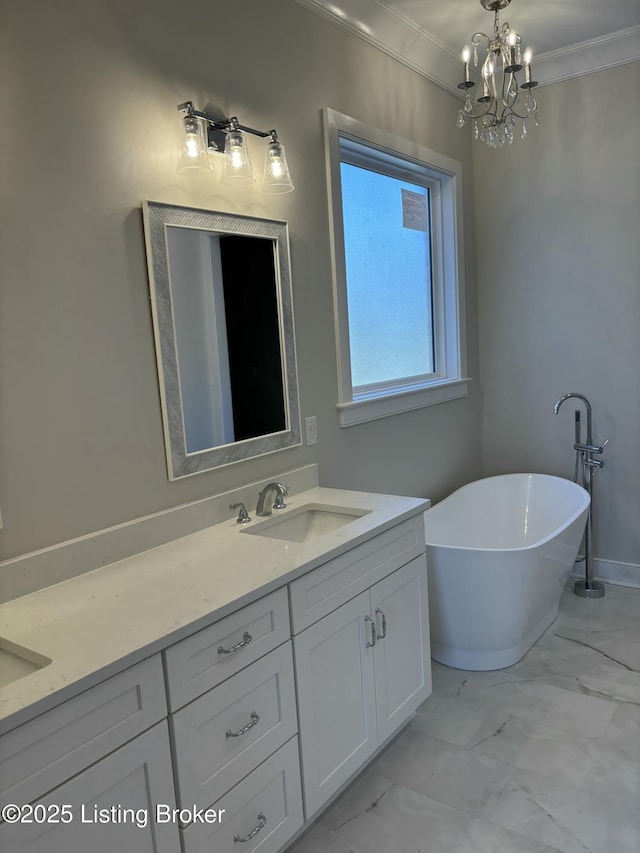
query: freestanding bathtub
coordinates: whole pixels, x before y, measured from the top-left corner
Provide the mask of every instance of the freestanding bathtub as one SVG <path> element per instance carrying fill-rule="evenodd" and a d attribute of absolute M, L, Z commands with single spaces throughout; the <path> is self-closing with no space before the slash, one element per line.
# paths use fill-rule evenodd
<path fill-rule="evenodd" d="M 468 670 L 489 670 L 505 668 L 518 661 L 556 618 L 561 595 L 575 560 L 586 522 L 589 500 L 586 490 L 572 482 L 555 476 L 523 473 L 495 476 L 470 483 L 425 512 L 432 653 L 433 659 L 452 667 Z"/>

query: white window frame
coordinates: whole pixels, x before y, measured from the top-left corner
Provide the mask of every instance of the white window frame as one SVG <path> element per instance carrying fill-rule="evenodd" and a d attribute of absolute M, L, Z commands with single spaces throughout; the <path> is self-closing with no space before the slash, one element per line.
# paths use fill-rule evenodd
<path fill-rule="evenodd" d="M 338 372 L 338 411 L 341 426 L 345 427 L 463 397 L 467 394 L 466 358 L 462 221 L 462 166 L 459 162 L 390 133 L 376 129 L 326 107 L 323 111 L 327 179 Z M 352 385 L 340 166 L 342 161 L 372 168 L 383 173 L 385 160 L 395 163 L 391 174 L 398 176 L 398 157 L 405 161 L 407 180 L 421 183 L 430 188 L 431 206 L 433 318 L 435 373 L 354 389 Z"/>

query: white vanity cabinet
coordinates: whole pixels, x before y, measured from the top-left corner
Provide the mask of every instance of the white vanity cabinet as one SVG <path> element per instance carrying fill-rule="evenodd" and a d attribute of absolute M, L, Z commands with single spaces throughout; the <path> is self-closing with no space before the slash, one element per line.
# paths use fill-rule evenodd
<path fill-rule="evenodd" d="M 345 602 L 294 636 L 305 816 L 308 821 L 409 717 L 431 692 L 426 564 L 420 515 L 382 534 L 291 584 L 292 618 L 295 627 L 309 621 L 311 612 L 323 610 L 329 603 Z M 346 599 L 350 591 L 376 577 L 381 577 L 353 598 Z"/>
<path fill-rule="evenodd" d="M 180 841 L 176 822 L 155 824 L 156 804 L 175 809 L 175 803 L 161 659 L 156 655 L 86 691 L 4 735 L 0 741 L 2 806 L 12 803 L 21 807 L 21 822 L 0 824 L 0 850 L 39 853 L 110 853 L 115 850 L 134 850 L 146 853 L 175 853 Z"/>
<path fill-rule="evenodd" d="M 361 512 L 355 525 L 317 534 L 311 542 L 284 541 L 267 535 L 244 537 L 232 522 L 207 530 L 86 577 L 38 593 L 40 613 L 52 612 L 71 595 L 86 606 L 73 608 L 75 622 L 61 627 L 57 617 L 49 624 L 52 666 L 8 688 L 2 699 L 6 732 L 0 739 L 0 807 L 15 803 L 22 808 L 23 822 L 0 821 L 0 850 L 15 853 L 230 853 L 280 853 L 410 717 L 431 690 L 423 501 L 346 492 L 344 500 Z M 112 594 L 135 573 L 138 592 L 154 584 L 153 602 L 133 638 L 112 628 L 139 618 L 139 596 Z M 25 602 L 3 604 L 3 630 L 19 629 L 30 613 Z M 238 554 L 238 577 L 227 567 L 212 579 L 212 552 Z M 313 500 L 332 508 L 343 499 L 334 490 L 313 492 Z M 88 649 L 70 649 L 70 639 L 89 636 Z M 85 690 L 52 706 L 72 685 Z M 180 613 L 180 598 L 190 602 L 186 613 Z"/>
<path fill-rule="evenodd" d="M 195 821 L 181 830 L 185 853 L 204 853 L 259 849 L 263 853 L 276 853 L 303 824 L 298 751 L 296 704 L 287 592 L 285 586 L 168 649 L 165 654 L 177 799 L 181 808 L 211 808 L 221 816 L 208 823 Z"/>

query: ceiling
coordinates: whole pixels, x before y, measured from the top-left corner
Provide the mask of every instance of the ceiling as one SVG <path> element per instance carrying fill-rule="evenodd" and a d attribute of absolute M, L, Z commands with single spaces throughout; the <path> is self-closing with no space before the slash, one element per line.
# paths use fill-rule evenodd
<path fill-rule="evenodd" d="M 334 0 L 296 0 L 300 4 L 348 29 L 448 90 L 453 91 L 461 78 L 461 49 L 475 31 L 493 32 L 493 13 L 485 10 L 478 0 Z M 524 45 L 530 45 L 534 52 L 535 77 L 541 85 L 556 82 L 640 59 L 640 0 L 513 0 L 512 4 L 500 13 L 500 23 L 509 22 L 522 36 Z"/>

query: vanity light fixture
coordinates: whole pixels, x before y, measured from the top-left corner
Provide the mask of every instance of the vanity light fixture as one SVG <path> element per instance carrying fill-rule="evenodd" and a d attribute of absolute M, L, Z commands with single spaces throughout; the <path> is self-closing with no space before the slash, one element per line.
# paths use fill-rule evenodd
<path fill-rule="evenodd" d="M 183 174 L 192 174 L 212 171 L 213 167 L 208 154 L 220 150 L 214 138 L 222 134 L 224 138 L 224 164 L 220 182 L 227 185 L 239 185 L 255 182 L 255 176 L 249 156 L 246 134 L 268 139 L 263 178 L 261 189 L 268 193 L 285 193 L 293 191 L 294 187 L 288 168 L 284 147 L 279 141 L 276 130 L 262 131 L 239 124 L 237 117 L 219 118 L 195 109 L 192 102 L 188 101 L 178 105 L 177 109 L 185 114 L 182 120 L 184 136 L 176 172 Z"/>
<path fill-rule="evenodd" d="M 458 113 L 457 126 L 462 128 L 468 119 L 472 119 L 473 136 L 493 149 L 514 142 L 514 129 L 520 120 L 520 135 L 523 140 L 527 137 L 529 122 L 538 127 L 539 122 L 537 104 L 532 91 L 539 84 L 532 79 L 531 70 L 532 51 L 530 47 L 521 52 L 522 38 L 508 23 L 500 25 L 499 12 L 508 6 L 511 0 L 479 0 L 484 9 L 494 12 L 494 28 L 493 37 L 478 31 L 471 37 L 471 47 L 465 44 L 462 54 L 464 69 L 464 80 L 456 86 L 464 92 Z M 484 39 L 486 43 L 486 56 L 481 67 L 482 95 L 472 102 L 469 92 L 476 84 L 470 77 L 470 62 L 473 57 L 473 66 L 478 67 L 478 47 Z M 524 69 L 524 81 L 520 85 L 516 75 Z M 522 90 L 527 94 L 522 97 Z"/>

